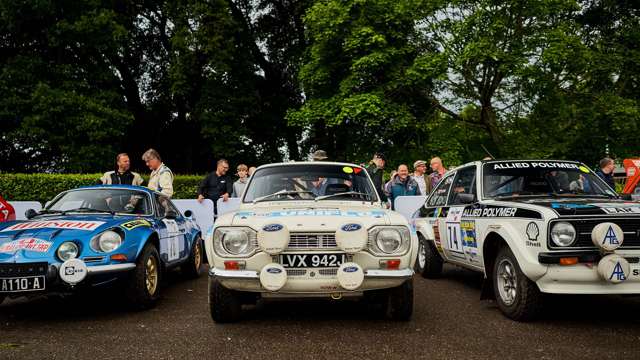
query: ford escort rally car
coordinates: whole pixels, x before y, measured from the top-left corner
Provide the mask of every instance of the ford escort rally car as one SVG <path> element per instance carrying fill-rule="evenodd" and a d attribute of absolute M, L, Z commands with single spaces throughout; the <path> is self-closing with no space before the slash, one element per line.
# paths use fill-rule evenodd
<path fill-rule="evenodd" d="M 210 260 L 209 297 L 211 316 L 215 322 L 228 322 L 238 320 L 241 315 L 241 306 L 259 299 L 325 297 L 334 299 L 363 297 L 382 305 L 386 315 L 393 319 L 405 320 L 411 317 L 413 306 L 413 269 L 417 248 L 417 238 L 405 218 L 397 213 L 384 208 L 365 169 L 354 164 L 321 162 L 271 164 L 259 167 L 250 179 L 237 210 L 220 216 L 205 238 L 206 252 Z"/>
<path fill-rule="evenodd" d="M 143 308 L 152 307 L 160 295 L 160 281 L 163 271 L 179 266 L 187 278 L 200 276 L 203 254 L 200 230 L 188 210 L 183 216 L 166 196 L 143 187 L 116 185 L 86 187 L 64 192 L 58 195 L 39 212 L 28 210 L 25 215 L 30 220 L 9 222 L 0 224 L 0 304 L 6 296 L 13 297 L 55 293 L 65 293 L 82 288 L 109 284 L 121 279 L 125 286 L 125 294 L 133 306 Z"/>
<path fill-rule="evenodd" d="M 462 166 L 448 173 L 428 197 L 424 205 L 413 215 L 419 238 L 419 252 L 416 270 L 429 279 L 441 274 L 443 263 L 447 262 L 484 273 L 483 296 L 494 295 L 500 309 L 507 317 L 517 320 L 530 320 L 541 310 L 542 293 L 557 294 L 640 294 L 640 204 L 623 200 L 584 164 L 568 161 L 531 160 L 473 162 Z"/>

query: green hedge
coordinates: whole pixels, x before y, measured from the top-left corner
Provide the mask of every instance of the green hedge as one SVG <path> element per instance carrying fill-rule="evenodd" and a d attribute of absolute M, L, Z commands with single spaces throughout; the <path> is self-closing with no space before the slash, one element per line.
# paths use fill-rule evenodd
<path fill-rule="evenodd" d="M 78 187 L 97 184 L 102 174 L 4 174 L 0 173 L 0 195 L 10 201 L 38 201 L 43 204 L 50 200 L 60 192 Z M 198 175 L 176 175 L 174 179 L 174 193 L 173 198 L 178 199 L 192 199 L 196 197 L 198 185 L 204 176 Z M 148 180 L 148 175 L 143 175 L 146 184 Z"/>

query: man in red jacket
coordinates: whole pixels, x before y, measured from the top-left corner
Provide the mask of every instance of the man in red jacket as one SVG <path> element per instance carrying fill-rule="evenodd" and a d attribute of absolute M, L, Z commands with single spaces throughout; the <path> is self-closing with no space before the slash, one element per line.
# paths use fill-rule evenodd
<path fill-rule="evenodd" d="M 14 208 L 5 200 L 0 196 L 0 222 L 11 221 L 17 220 L 16 219 L 16 217 Z"/>

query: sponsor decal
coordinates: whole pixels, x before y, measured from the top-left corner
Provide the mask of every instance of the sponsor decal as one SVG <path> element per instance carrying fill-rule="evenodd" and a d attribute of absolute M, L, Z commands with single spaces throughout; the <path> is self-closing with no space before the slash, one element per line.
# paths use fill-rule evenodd
<path fill-rule="evenodd" d="M 262 229 L 267 232 L 274 232 L 279 231 L 283 229 L 283 225 L 279 224 L 268 224 L 270 225 L 265 225 Z"/>
<path fill-rule="evenodd" d="M 590 171 L 587 167 L 583 166 L 579 166 L 579 170 L 585 173 L 589 173 Z"/>
<path fill-rule="evenodd" d="M 283 271 L 281 269 L 277 268 L 268 268 L 266 271 L 271 274 L 279 274 Z"/>
<path fill-rule="evenodd" d="M 515 217 L 518 209 L 511 207 L 486 207 L 488 208 L 466 209 L 463 214 L 464 217 Z"/>
<path fill-rule="evenodd" d="M 441 253 L 443 252 L 443 250 L 440 233 L 439 230 L 439 225 L 437 220 L 433 225 L 434 241 L 437 250 Z"/>
<path fill-rule="evenodd" d="M 526 245 L 530 247 L 541 247 L 541 245 L 538 240 L 539 234 L 539 229 L 538 225 L 534 222 L 530 222 L 527 226 L 526 229 L 526 233 L 528 240 L 526 240 Z"/>
<path fill-rule="evenodd" d="M 346 166 L 342 168 L 343 172 L 347 174 L 352 174 L 354 172 L 353 168 L 349 167 L 346 167 Z"/>
<path fill-rule="evenodd" d="M 17 231 L 35 229 L 42 229 L 46 228 L 61 229 L 77 230 L 92 231 L 105 223 L 100 221 L 34 221 L 32 222 L 26 222 L 15 224 L 4 229 L 0 231 L 0 232 Z"/>
<path fill-rule="evenodd" d="M 348 266 L 343 269 L 343 271 L 349 273 L 353 273 L 358 271 L 358 268 L 354 266 Z"/>
<path fill-rule="evenodd" d="M 152 225 L 149 221 L 142 219 L 136 219 L 138 220 L 134 220 L 121 224 L 120 226 L 127 230 L 131 230 L 141 226 L 151 227 Z"/>
<path fill-rule="evenodd" d="M 633 276 L 640 276 L 640 269 L 634 269 L 633 272 Z"/>
<path fill-rule="evenodd" d="M 463 246 L 471 248 L 477 248 L 476 229 L 475 225 L 475 221 L 471 220 L 463 220 L 460 224 L 461 229 L 462 233 Z"/>
<path fill-rule="evenodd" d="M 636 214 L 640 213 L 640 208 L 638 207 L 603 207 L 602 209 L 605 213 L 610 214 Z"/>
<path fill-rule="evenodd" d="M 33 238 L 25 238 L 5 243 L 0 246 L 0 253 L 13 253 L 19 250 L 25 250 L 44 253 L 50 249 L 52 242 L 46 241 L 41 239 Z"/>
<path fill-rule="evenodd" d="M 504 163 L 495 163 L 493 170 L 512 169 L 544 168 L 559 169 L 580 169 L 579 165 L 573 163 L 555 162 L 508 162 Z"/>
<path fill-rule="evenodd" d="M 551 206 L 554 209 L 581 209 L 594 208 L 595 206 L 590 204 L 586 204 L 566 203 L 552 203 Z"/>
<path fill-rule="evenodd" d="M 346 224 L 341 227 L 341 230 L 347 232 L 351 232 L 356 231 L 361 229 L 363 227 L 359 224 Z"/>
<path fill-rule="evenodd" d="M 603 245 L 605 244 L 616 245 L 620 245 L 620 243 L 611 225 L 609 227 L 602 243 Z"/>
<path fill-rule="evenodd" d="M 305 216 L 317 217 L 326 216 L 364 217 L 371 217 L 380 218 L 384 216 L 385 212 L 383 211 L 352 211 L 330 210 L 287 210 L 283 211 L 278 211 L 259 213 L 248 211 L 237 212 L 236 215 L 243 218 L 254 217 L 264 217 L 271 218 L 282 217 Z"/>
<path fill-rule="evenodd" d="M 613 280 L 615 276 L 616 280 L 620 282 L 626 280 L 626 276 L 624 273 L 624 271 L 620 262 L 617 262 L 609 278 L 609 280 Z"/>

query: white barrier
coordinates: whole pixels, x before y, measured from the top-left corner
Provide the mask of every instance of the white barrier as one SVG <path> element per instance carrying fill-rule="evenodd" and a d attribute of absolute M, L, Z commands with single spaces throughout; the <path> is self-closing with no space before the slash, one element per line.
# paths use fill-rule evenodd
<path fill-rule="evenodd" d="M 223 214 L 237 210 L 239 207 L 241 202 L 241 198 L 237 198 L 233 197 L 235 198 L 230 198 L 225 202 L 221 197 L 217 202 L 218 216 L 223 215 Z"/>
<path fill-rule="evenodd" d="M 214 219 L 214 208 L 213 203 L 210 199 L 206 199 L 201 203 L 194 199 L 172 199 L 172 201 L 183 214 L 187 210 L 191 210 L 193 214 L 193 218 L 199 226 L 202 232 L 203 236 L 205 236 L 210 227 L 213 225 Z"/>
<path fill-rule="evenodd" d="M 395 211 L 401 213 L 409 222 L 413 214 L 425 203 L 427 196 L 422 195 L 420 196 L 401 196 L 397 197 L 394 201 L 394 207 Z"/>
<path fill-rule="evenodd" d="M 16 215 L 16 220 L 26 220 L 25 214 L 26 210 L 31 209 L 38 211 L 42 209 L 42 204 L 36 201 L 9 201 L 9 204 L 14 208 Z"/>

